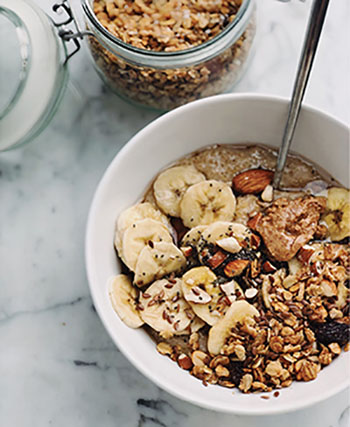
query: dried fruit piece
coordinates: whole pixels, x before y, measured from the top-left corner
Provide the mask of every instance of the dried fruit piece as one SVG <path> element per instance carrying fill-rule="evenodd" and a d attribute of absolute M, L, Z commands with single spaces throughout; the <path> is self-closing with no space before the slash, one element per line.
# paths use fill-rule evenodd
<path fill-rule="evenodd" d="M 258 194 L 262 192 L 272 181 L 274 173 L 273 171 L 261 169 L 250 169 L 250 170 L 240 173 L 233 178 L 232 185 L 233 190 L 237 193 L 242 194 Z"/>
<path fill-rule="evenodd" d="M 230 380 L 237 386 L 239 385 L 242 378 L 244 374 L 243 365 L 241 362 L 232 362 L 226 367 L 229 369 L 230 373 Z"/>
<path fill-rule="evenodd" d="M 335 342 L 342 346 L 342 345 L 346 344 L 349 340 L 349 336 L 350 330 L 347 324 L 334 321 L 329 322 L 314 324 L 313 323 L 312 328 L 316 334 L 317 340 L 323 344 L 328 345 Z"/>

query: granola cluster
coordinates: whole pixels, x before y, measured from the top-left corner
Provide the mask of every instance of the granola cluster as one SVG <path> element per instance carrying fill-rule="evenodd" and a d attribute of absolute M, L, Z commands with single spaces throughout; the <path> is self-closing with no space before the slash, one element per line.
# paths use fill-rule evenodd
<path fill-rule="evenodd" d="M 341 353 L 342 348 L 349 350 L 349 289 L 350 249 L 345 245 L 329 243 L 323 244 L 317 243 L 299 253 L 300 269 L 297 274 L 287 274 L 287 268 L 278 269 L 274 273 L 258 275 L 254 280 L 259 290 L 250 301 L 259 307 L 260 315 L 255 324 L 247 323 L 239 324 L 233 328 L 219 356 L 212 357 L 200 340 L 197 332 L 191 334 L 189 341 L 190 352 L 186 354 L 178 345 L 172 346 L 163 342 L 159 343 L 157 348 L 160 353 L 168 355 L 184 369 L 190 370 L 191 374 L 202 380 L 204 384 L 218 384 L 229 388 L 238 387 L 243 393 L 259 391 L 267 392 L 276 389 L 290 386 L 293 380 L 308 381 L 315 379 L 322 368 L 328 365 Z M 244 299 L 243 294 L 238 299 Z"/>
<path fill-rule="evenodd" d="M 138 0 L 134 1 L 120 0 L 94 0 L 94 11 L 101 24 L 110 32 L 124 42 L 142 49 L 168 52 L 187 49 L 206 42 L 221 32 L 227 25 L 233 21 L 243 0 L 228 1 L 224 0 L 213 1 L 205 0 Z"/>
<path fill-rule="evenodd" d="M 242 35 L 223 51 L 218 51 L 214 57 L 204 58 L 202 62 L 188 66 L 178 67 L 167 66 L 168 59 L 164 58 L 164 67 L 153 67 L 150 61 L 149 65 L 138 65 L 137 60 L 131 62 L 121 57 L 116 50 L 112 52 L 92 36 L 89 40 L 91 52 L 98 70 L 104 79 L 115 92 L 139 104 L 146 105 L 159 110 L 168 110 L 191 101 L 226 91 L 239 79 L 248 56 L 255 33 L 255 24 L 253 15 Z M 181 0 L 162 1 L 132 1 L 117 0 L 113 1 L 97 0 L 94 3 L 94 11 L 99 21 L 109 32 L 128 44 L 148 51 L 159 52 L 183 51 L 187 49 L 204 43 L 217 35 L 234 19 L 241 4 L 241 0 L 229 1 L 187 1 Z"/>

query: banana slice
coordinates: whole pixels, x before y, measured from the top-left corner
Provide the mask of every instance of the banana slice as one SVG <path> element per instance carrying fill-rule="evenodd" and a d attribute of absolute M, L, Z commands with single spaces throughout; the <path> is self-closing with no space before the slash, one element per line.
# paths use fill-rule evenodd
<path fill-rule="evenodd" d="M 186 265 L 186 259 L 183 254 L 173 243 L 163 242 L 156 242 L 151 246 L 147 245 L 142 250 L 139 256 L 136 264 L 134 281 L 137 286 L 143 286 L 150 283 L 155 280 L 159 279 L 172 272 L 177 272 L 183 269 Z"/>
<path fill-rule="evenodd" d="M 339 241 L 349 236 L 350 236 L 350 191 L 343 188 L 339 188 L 333 187 L 328 190 L 327 207 L 330 212 L 325 215 L 324 219 L 328 227 L 330 235 L 332 241 Z"/>
<path fill-rule="evenodd" d="M 168 220 L 166 216 L 158 210 L 154 208 L 152 204 L 148 202 L 139 203 L 130 207 L 122 212 L 118 217 L 115 238 L 115 245 L 120 255 L 122 251 L 122 240 L 125 230 L 133 224 L 141 220 L 149 218 L 160 222 L 168 228 L 171 233 L 172 229 Z"/>
<path fill-rule="evenodd" d="M 236 199 L 230 187 L 225 183 L 214 180 L 207 180 L 191 186 L 184 194 L 180 204 L 181 217 L 185 226 L 192 228 L 199 225 L 207 225 L 217 221 L 229 221 L 233 219 L 236 205 Z"/>
<path fill-rule="evenodd" d="M 223 315 L 230 305 L 230 301 L 227 300 L 225 294 L 221 289 L 219 285 L 215 282 L 217 278 L 215 274 L 207 267 L 194 267 L 185 273 L 182 278 L 182 286 L 184 297 L 188 303 L 189 303 L 196 315 L 210 325 L 214 325 Z"/>
<path fill-rule="evenodd" d="M 184 247 L 188 246 L 192 246 L 196 247 L 202 236 L 202 234 L 207 227 L 208 226 L 197 226 L 195 227 L 190 229 L 184 236 L 181 241 L 181 242 L 180 246 Z"/>
<path fill-rule="evenodd" d="M 148 218 L 134 223 L 125 230 L 122 241 L 122 250 L 121 257 L 125 264 L 133 271 L 135 271 L 138 258 L 143 248 L 148 245 L 152 246 L 156 242 L 165 242 L 172 243 L 172 238 L 167 228 L 161 223 L 153 219 Z"/>
<path fill-rule="evenodd" d="M 239 252 L 239 251 L 243 246 L 245 247 L 249 246 L 252 233 L 249 228 L 239 223 L 230 222 L 224 221 L 217 221 L 208 226 L 202 233 L 202 238 L 200 244 L 202 246 L 206 244 L 211 243 L 216 244 L 233 253 Z M 228 247 L 226 249 L 222 246 Z"/>
<path fill-rule="evenodd" d="M 213 355 L 218 355 L 225 343 L 227 338 L 230 336 L 231 329 L 238 323 L 248 322 L 251 324 L 255 323 L 254 316 L 259 317 L 259 312 L 254 306 L 243 300 L 233 302 L 223 318 L 216 323 L 209 331 L 207 344 L 209 352 Z"/>
<path fill-rule="evenodd" d="M 189 165 L 185 166 L 176 166 L 166 170 L 159 175 L 153 185 L 154 195 L 159 206 L 164 212 L 175 217 L 180 217 L 180 202 L 183 195 L 190 186 L 205 180 L 205 176 L 201 173 L 193 166 Z"/>
<path fill-rule="evenodd" d="M 168 280 L 163 279 L 155 282 L 140 296 L 140 302 L 141 308 L 140 315 L 143 321 L 160 333 L 161 337 L 168 338 L 174 335 L 188 334 L 190 325 L 195 316 L 191 308 L 183 297 L 181 279 Z"/>
<path fill-rule="evenodd" d="M 131 281 L 126 275 L 120 274 L 120 275 L 113 277 L 109 280 L 108 286 L 110 299 L 113 307 L 116 312 L 119 316 L 122 321 L 128 326 L 132 328 L 137 328 L 142 326 L 143 322 L 136 307 L 136 300 L 138 292 L 132 285 Z"/>

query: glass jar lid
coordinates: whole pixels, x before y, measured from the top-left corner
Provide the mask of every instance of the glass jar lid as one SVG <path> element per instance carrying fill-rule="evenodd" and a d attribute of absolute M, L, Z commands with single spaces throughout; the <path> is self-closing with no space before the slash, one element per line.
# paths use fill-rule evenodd
<path fill-rule="evenodd" d="M 37 134 L 52 115 L 63 88 L 65 86 L 66 72 L 65 62 L 66 52 L 52 21 L 37 5 L 30 0 L 0 0 L 0 37 L 2 41 L 0 48 L 0 152 L 19 145 L 31 139 Z"/>

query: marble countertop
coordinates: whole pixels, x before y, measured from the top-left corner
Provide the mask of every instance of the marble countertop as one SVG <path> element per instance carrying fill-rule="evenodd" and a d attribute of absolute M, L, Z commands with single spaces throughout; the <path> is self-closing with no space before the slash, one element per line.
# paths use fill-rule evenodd
<path fill-rule="evenodd" d="M 221 414 L 202 409 L 177 399 L 158 388 L 135 369 L 116 348 L 105 331 L 94 309 L 88 287 L 84 263 L 84 235 L 88 210 L 95 188 L 105 169 L 120 148 L 139 130 L 156 117 L 156 113 L 137 108 L 110 94 L 94 71 L 86 50 L 82 50 L 70 62 L 70 84 L 56 116 L 47 129 L 30 144 L 20 149 L 0 154 L 0 400 L 0 426 L 61 426 L 180 427 L 219 426 L 262 427 L 293 426 L 344 427 L 349 425 L 349 395 L 347 391 L 313 407 L 293 413 L 271 417 L 246 417 Z M 234 91 L 268 93 L 286 96 L 290 95 L 307 18 L 311 3 L 300 1 L 259 0 L 259 35 L 256 52 L 249 69 Z M 349 0 L 338 0 L 331 3 L 305 102 L 348 122 L 350 117 L 349 53 L 347 42 L 349 38 Z M 36 0 L 47 11 L 52 1 Z"/>

